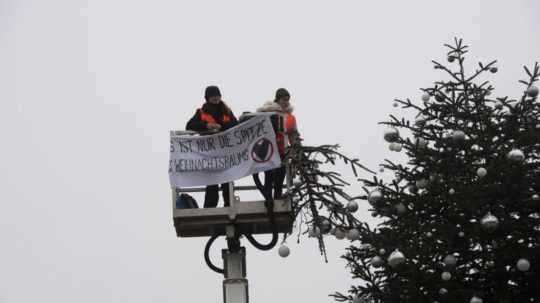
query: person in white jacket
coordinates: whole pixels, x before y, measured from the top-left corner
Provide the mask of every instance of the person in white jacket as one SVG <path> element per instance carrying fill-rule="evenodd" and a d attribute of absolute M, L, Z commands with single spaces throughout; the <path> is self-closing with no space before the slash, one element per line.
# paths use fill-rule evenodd
<path fill-rule="evenodd" d="M 286 138 L 289 143 L 298 140 L 299 136 L 297 127 L 296 118 L 293 113 L 293 108 L 290 103 L 290 93 L 284 88 L 279 88 L 276 92 L 274 100 L 264 103 L 263 106 L 256 110 L 259 112 L 277 112 L 281 114 L 284 122 L 284 127 L 283 132 L 278 132 L 276 135 L 276 139 L 280 156 L 283 161 L 285 155 L 286 145 Z M 283 191 L 283 183 L 285 179 L 286 171 L 285 167 L 281 165 L 281 167 L 265 172 L 265 188 L 273 188 L 273 199 L 282 199 Z"/>

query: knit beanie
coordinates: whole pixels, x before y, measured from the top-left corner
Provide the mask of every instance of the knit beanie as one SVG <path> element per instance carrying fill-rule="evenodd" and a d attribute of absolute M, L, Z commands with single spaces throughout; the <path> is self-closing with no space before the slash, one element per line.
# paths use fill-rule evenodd
<path fill-rule="evenodd" d="M 205 100 L 209 101 L 207 100 L 211 97 L 213 97 L 217 96 L 221 97 L 221 93 L 218 87 L 216 86 L 208 86 L 205 91 Z"/>

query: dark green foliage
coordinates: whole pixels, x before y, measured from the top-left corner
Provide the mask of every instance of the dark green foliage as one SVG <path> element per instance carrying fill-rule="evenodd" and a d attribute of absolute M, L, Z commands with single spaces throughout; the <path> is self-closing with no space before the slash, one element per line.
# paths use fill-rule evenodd
<path fill-rule="evenodd" d="M 469 302 L 474 295 L 485 302 L 540 302 L 540 201 L 537 196 L 540 192 L 540 103 L 531 88 L 540 77 L 540 68 L 537 63 L 532 69 L 525 68 L 528 78 L 519 82 L 524 85 L 525 92 L 518 100 L 494 97 L 494 89 L 489 82 L 479 82 L 479 76 L 487 72 L 496 73 L 495 61 L 488 64 L 479 63 L 477 69 L 470 74 L 465 71 L 465 57 L 468 47 L 456 38 L 454 45 L 447 45 L 450 68 L 433 60 L 434 67 L 448 74 L 448 80 L 434 82 L 434 86 L 422 90 L 430 96 L 429 101 L 413 103 L 409 100 L 395 100 L 402 108 L 413 110 L 420 118 L 413 122 L 393 116 L 382 124 L 398 129 L 401 135 L 396 144 L 401 144 L 409 162 L 404 165 L 386 161 L 383 167 L 396 175 L 389 183 L 377 178 L 363 180 L 365 193 L 360 199 L 368 201 L 370 191 L 379 190 L 383 196 L 381 200 L 372 204 L 372 214 L 381 219 L 381 224 L 373 230 L 363 225 L 359 226 L 361 233 L 360 244 L 349 247 L 345 256 L 354 278 L 358 278 L 358 285 L 351 288 L 349 296 L 337 292 L 334 296 L 337 301 L 373 302 Z M 406 257 L 405 263 L 396 267 L 388 266 L 388 256 L 395 250 L 401 251 Z M 490 213 L 499 220 L 499 226 L 490 231 L 483 220 Z M 518 271 L 516 264 L 521 258 L 530 261 L 530 270 Z M 513 149 L 523 153 L 524 161 L 513 160 L 507 157 Z M 457 262 L 456 266 L 447 266 L 443 261 L 447 255 L 455 255 Z M 374 256 L 382 257 L 384 264 L 377 268 L 370 263 Z M 441 277 L 444 271 L 450 273 L 452 278 L 445 282 Z M 484 178 L 477 171 L 482 168 L 488 171 Z"/>

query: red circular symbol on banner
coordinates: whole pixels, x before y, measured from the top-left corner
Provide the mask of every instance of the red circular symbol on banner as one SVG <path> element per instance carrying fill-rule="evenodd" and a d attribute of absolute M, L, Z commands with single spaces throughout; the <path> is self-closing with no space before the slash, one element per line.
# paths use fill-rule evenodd
<path fill-rule="evenodd" d="M 269 139 L 265 138 L 261 138 L 254 144 L 251 153 L 252 158 L 255 162 L 260 163 L 264 163 L 269 161 L 272 157 L 274 153 L 274 148 L 271 141 Z"/>

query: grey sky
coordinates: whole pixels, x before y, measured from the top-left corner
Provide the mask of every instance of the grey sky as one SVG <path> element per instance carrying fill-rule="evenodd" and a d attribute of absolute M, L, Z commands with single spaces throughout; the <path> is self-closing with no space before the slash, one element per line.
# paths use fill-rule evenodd
<path fill-rule="evenodd" d="M 175 238 L 172 224 L 167 170 L 169 129 L 180 129 L 201 103 L 204 87 L 209 84 L 220 85 L 224 98 L 236 113 L 253 109 L 270 98 L 277 87 L 289 87 L 306 144 L 340 143 L 345 151 L 373 168 L 385 157 L 400 157 L 389 152 L 376 123 L 395 110 L 392 106 L 393 97 L 419 98 L 418 87 L 427 86 L 440 75 L 431 68 L 430 59 L 444 59 L 442 44 L 459 35 L 471 46 L 470 61 L 499 59 L 499 72 L 491 77 L 502 95 L 516 96 L 522 91 L 516 80 L 522 78 L 521 66 L 540 59 L 539 1 L 266 1 L 79 1 L 57 0 L 44 1 L 0 0 L 0 236 L 0 302 L 221 302 L 221 277 L 206 268 L 202 256 L 204 240 Z M 347 290 L 351 282 L 340 256 L 345 242 L 329 241 L 330 264 L 323 264 L 314 241 L 306 239 L 298 246 L 290 239 L 291 257 L 282 260 L 275 252 L 257 252 L 247 244 L 251 302 L 330 302 L 326 295 L 336 290 Z"/>

